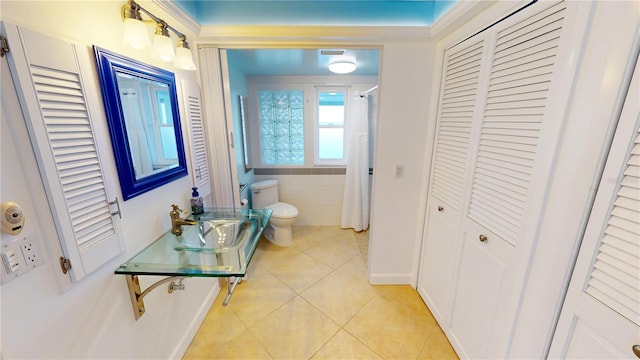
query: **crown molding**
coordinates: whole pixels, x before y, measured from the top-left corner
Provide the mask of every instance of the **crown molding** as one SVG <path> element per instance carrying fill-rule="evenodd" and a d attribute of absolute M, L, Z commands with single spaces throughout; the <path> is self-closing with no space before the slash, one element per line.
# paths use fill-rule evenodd
<path fill-rule="evenodd" d="M 259 41 L 268 41 L 276 45 L 280 43 L 292 44 L 297 42 L 302 43 L 316 43 L 321 44 L 326 43 L 339 44 L 356 42 L 360 44 L 380 44 L 386 42 L 409 42 L 413 41 L 420 42 L 430 41 L 430 28 L 426 26 L 405 27 L 361 26 L 350 27 L 340 26 L 265 26 L 233 25 L 231 26 L 206 26 L 202 27 L 199 38 L 199 43 L 233 44 L 249 43 Z"/>
<path fill-rule="evenodd" d="M 200 24 L 194 19 L 175 4 L 171 1 L 161 0 L 152 0 L 153 4 L 160 8 L 171 16 L 183 25 L 190 31 L 198 36 L 200 33 L 202 28 Z"/>

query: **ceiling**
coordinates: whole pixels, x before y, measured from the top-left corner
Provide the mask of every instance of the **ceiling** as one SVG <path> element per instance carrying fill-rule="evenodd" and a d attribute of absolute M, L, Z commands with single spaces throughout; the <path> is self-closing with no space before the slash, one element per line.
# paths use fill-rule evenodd
<path fill-rule="evenodd" d="M 229 64 L 247 75 L 333 75 L 328 69 L 328 63 L 342 59 L 347 59 L 356 63 L 358 69 L 348 75 L 378 75 L 380 51 L 376 49 L 339 49 L 345 53 L 341 55 L 325 55 L 323 49 L 229 49 L 227 51 Z M 338 49 L 325 49 L 334 54 Z"/>
<path fill-rule="evenodd" d="M 175 4 L 189 15 L 202 26 L 213 25 L 297 25 L 338 26 L 430 26 L 457 1 L 454 0 L 322 0 L 172 0 Z"/>
<path fill-rule="evenodd" d="M 457 0 L 320 0 L 173 0 L 173 3 L 202 26 L 250 25 L 297 26 L 373 26 L 428 27 L 454 5 Z M 347 58 L 356 62 L 357 70 L 349 75 L 377 75 L 380 61 L 380 51 L 376 49 L 324 49 L 328 50 L 344 50 L 343 55 L 323 55 L 320 49 L 234 49 L 228 51 L 229 64 L 248 75 L 332 75 L 327 69 L 329 62 Z"/>

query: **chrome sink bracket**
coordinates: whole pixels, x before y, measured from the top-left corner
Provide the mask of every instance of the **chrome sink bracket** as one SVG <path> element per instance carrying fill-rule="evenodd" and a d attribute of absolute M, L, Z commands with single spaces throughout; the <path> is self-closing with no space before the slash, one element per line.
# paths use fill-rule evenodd
<path fill-rule="evenodd" d="M 165 278 L 156 282 L 143 291 L 141 291 L 138 275 L 130 275 L 125 275 L 129 291 L 134 313 L 135 319 L 137 320 L 145 313 L 145 309 L 143 299 L 146 295 L 154 289 L 163 284 L 177 279 L 183 279 L 185 276 L 174 276 Z"/>
<path fill-rule="evenodd" d="M 230 284 L 230 278 L 228 277 L 226 278 L 227 286 L 227 295 L 224 300 L 223 302 L 223 306 L 227 306 L 234 291 L 237 285 L 242 279 L 241 277 L 235 277 L 233 284 Z"/>

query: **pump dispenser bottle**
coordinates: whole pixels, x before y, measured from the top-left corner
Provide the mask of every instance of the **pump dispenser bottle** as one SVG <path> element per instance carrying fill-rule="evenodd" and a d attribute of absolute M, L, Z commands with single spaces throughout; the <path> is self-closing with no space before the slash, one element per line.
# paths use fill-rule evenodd
<path fill-rule="evenodd" d="M 190 200 L 191 210 L 193 215 L 198 215 L 203 213 L 204 211 L 203 201 L 202 197 L 200 197 L 196 187 L 192 187 L 192 197 Z"/>

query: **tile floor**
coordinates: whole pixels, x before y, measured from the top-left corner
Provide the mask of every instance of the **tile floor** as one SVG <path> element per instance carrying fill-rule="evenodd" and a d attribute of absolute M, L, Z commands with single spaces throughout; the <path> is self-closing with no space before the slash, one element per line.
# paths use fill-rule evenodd
<path fill-rule="evenodd" d="M 332 227 L 294 226 L 294 246 L 285 248 L 276 246 L 262 238 L 251 263 L 247 277 L 237 287 L 227 307 L 221 306 L 227 290 L 221 291 L 185 355 L 183 359 L 434 359 L 458 359 L 444 334 L 415 290 L 409 286 L 373 286 L 368 283 L 366 273 L 368 246 L 368 234 Z"/>

